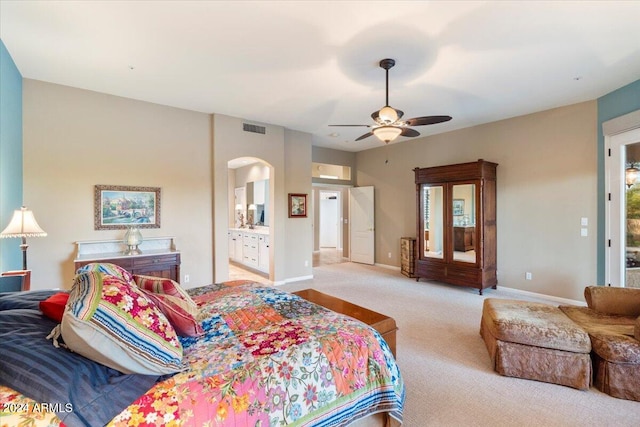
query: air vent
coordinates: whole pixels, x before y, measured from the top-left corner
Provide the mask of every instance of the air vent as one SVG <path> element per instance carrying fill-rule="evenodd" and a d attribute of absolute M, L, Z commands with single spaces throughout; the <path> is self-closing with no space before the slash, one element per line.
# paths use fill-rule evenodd
<path fill-rule="evenodd" d="M 266 127 L 251 124 L 243 123 L 243 130 L 247 132 L 257 133 L 262 134 L 266 134 Z"/>

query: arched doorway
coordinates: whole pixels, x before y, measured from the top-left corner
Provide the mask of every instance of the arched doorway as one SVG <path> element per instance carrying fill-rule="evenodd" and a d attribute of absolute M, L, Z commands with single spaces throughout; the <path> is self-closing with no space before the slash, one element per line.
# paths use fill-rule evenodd
<path fill-rule="evenodd" d="M 273 241 L 271 225 L 273 217 L 273 201 L 272 186 L 273 167 L 261 159 L 253 157 L 241 157 L 228 161 L 228 195 L 229 217 L 228 225 L 229 257 L 229 280 L 246 279 L 269 283 L 273 281 Z"/>

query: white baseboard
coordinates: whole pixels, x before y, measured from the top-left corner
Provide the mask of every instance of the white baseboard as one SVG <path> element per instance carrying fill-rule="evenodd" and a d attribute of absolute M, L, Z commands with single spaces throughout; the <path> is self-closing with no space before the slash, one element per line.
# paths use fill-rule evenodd
<path fill-rule="evenodd" d="M 553 301 L 561 304 L 570 305 L 574 305 L 585 306 L 587 305 L 585 301 L 580 301 L 558 297 L 532 292 L 501 286 L 497 286 L 498 290 L 511 293 L 529 296 L 530 297 L 538 298 Z"/>
<path fill-rule="evenodd" d="M 307 280 L 313 279 L 314 275 L 309 275 L 307 276 L 302 276 L 291 278 L 286 279 L 282 281 L 278 281 L 273 283 L 274 286 L 278 286 L 290 283 Z"/>
<path fill-rule="evenodd" d="M 384 264 L 378 263 L 373 264 L 378 267 L 384 268 L 397 271 L 400 271 L 401 269 L 400 267 Z"/>

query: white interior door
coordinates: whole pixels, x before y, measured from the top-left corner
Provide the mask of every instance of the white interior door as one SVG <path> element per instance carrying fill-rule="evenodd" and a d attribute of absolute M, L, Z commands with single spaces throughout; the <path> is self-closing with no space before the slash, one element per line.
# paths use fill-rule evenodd
<path fill-rule="evenodd" d="M 320 247 L 329 248 L 337 248 L 338 238 L 338 200 L 335 198 L 320 198 L 320 228 L 319 232 L 320 236 Z"/>
<path fill-rule="evenodd" d="M 610 195 L 607 202 L 605 215 L 607 243 L 605 265 L 605 281 L 607 285 L 624 287 L 626 283 L 626 239 L 625 178 L 626 146 L 640 141 L 640 128 L 615 135 L 606 137 L 605 144 L 605 151 L 610 151 L 610 155 L 605 155 L 605 182 L 606 192 Z"/>
<path fill-rule="evenodd" d="M 374 186 L 368 186 L 366 187 L 357 187 L 349 189 L 349 210 L 351 222 L 350 227 L 350 258 L 352 262 L 370 264 L 374 264 L 375 260 L 375 242 L 374 199 Z"/>

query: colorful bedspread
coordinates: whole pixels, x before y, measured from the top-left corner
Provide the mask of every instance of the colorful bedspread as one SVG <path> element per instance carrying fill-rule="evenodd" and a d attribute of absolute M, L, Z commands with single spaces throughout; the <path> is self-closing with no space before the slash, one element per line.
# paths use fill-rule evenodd
<path fill-rule="evenodd" d="M 200 308 L 200 316 L 205 334 L 197 339 L 187 338 L 183 339 L 184 359 L 190 368 L 157 384 L 113 420 L 111 426 L 217 426 L 344 425 L 372 413 L 387 412 L 400 421 L 404 402 L 404 387 L 399 371 L 388 346 L 377 332 L 359 321 L 327 310 L 291 294 L 258 284 L 241 281 L 207 286 L 188 290 Z"/>
<path fill-rule="evenodd" d="M 0 427 L 54 427 L 59 426 L 61 422 L 55 413 L 54 409 L 45 404 L 37 403 L 31 399 L 5 386 L 0 385 Z"/>

